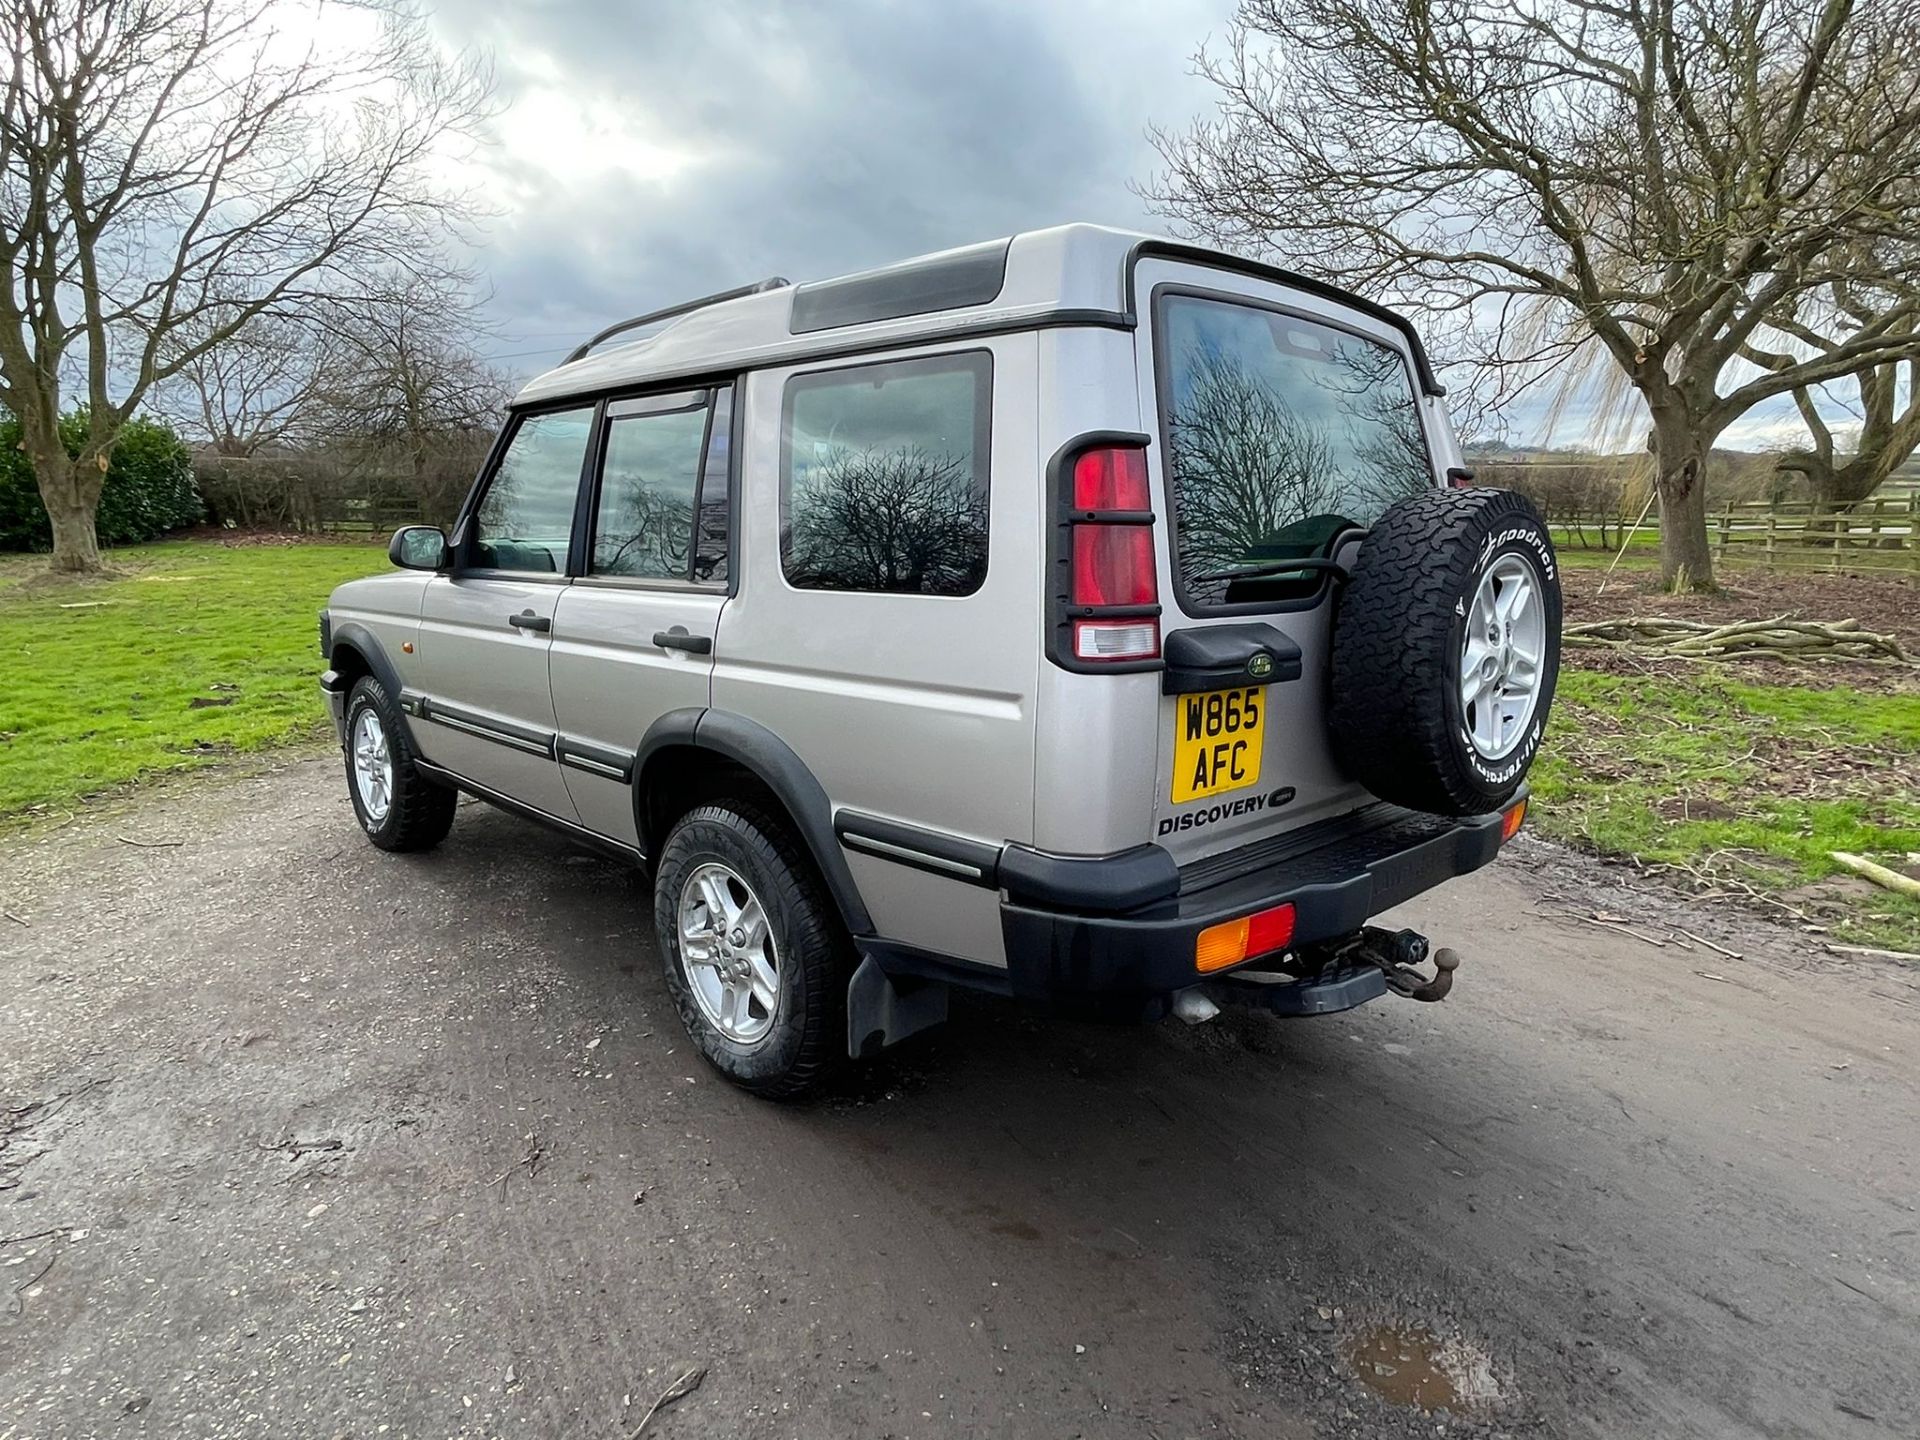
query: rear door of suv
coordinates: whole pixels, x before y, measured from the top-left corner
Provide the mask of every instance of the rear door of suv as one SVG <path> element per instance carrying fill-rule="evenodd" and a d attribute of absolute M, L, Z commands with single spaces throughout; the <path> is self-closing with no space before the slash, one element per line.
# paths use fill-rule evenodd
<path fill-rule="evenodd" d="M 670 710 L 707 707 L 720 615 L 732 587 L 733 387 L 724 385 L 607 400 L 583 510 L 582 571 L 561 597 L 554 618 L 551 673 L 561 771 L 582 823 L 599 834 L 639 845 L 631 785 L 634 754 L 651 723 Z"/>
<path fill-rule="evenodd" d="M 1405 338 L 1393 326 L 1336 299 L 1223 270 L 1148 257 L 1134 275 L 1141 322 L 1136 338 L 1141 410 L 1154 432 L 1147 459 L 1160 522 L 1163 677 L 1151 836 L 1181 863 L 1356 808 L 1370 797 L 1340 772 L 1330 754 L 1325 724 L 1331 625 L 1342 563 L 1350 563 L 1367 526 L 1396 500 L 1439 484 L 1438 452 Z"/>

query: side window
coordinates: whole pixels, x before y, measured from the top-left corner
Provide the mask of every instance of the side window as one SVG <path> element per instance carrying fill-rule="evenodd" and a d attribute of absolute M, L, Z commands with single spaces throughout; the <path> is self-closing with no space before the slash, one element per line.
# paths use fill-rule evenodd
<path fill-rule="evenodd" d="M 729 391 L 712 398 L 705 391 L 612 402 L 608 407 L 608 429 L 594 524 L 590 568 L 592 574 L 711 583 L 725 582 L 727 555 L 726 429 L 730 412 Z"/>
<path fill-rule="evenodd" d="M 475 520 L 472 563 L 478 567 L 530 573 L 565 574 L 581 474 L 592 429 L 594 407 L 589 406 L 526 417 L 519 424 L 483 496 Z"/>
<path fill-rule="evenodd" d="M 715 396 L 696 516 L 695 549 L 692 577 L 695 582 L 724 583 L 728 578 L 730 526 L 731 390 L 723 389 Z"/>
<path fill-rule="evenodd" d="M 955 596 L 973 593 L 984 582 L 988 551 L 988 467 L 992 356 L 979 351 L 885 362 L 795 376 L 787 382 L 783 410 L 781 525 L 783 571 L 796 588 Z"/>

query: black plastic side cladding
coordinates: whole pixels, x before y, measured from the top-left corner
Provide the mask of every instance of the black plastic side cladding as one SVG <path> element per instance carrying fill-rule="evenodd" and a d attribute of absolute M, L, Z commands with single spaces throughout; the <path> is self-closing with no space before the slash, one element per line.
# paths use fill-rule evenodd
<path fill-rule="evenodd" d="M 378 639 L 364 626 L 354 621 L 332 624 L 329 616 L 327 628 L 329 644 L 328 657 L 334 670 L 345 673 L 355 667 L 343 662 L 342 651 L 350 651 L 359 656 L 368 672 L 373 674 L 399 706 L 404 688 L 396 669 Z M 413 741 L 410 722 L 402 710 L 402 724 L 406 726 L 409 743 Z"/>
<path fill-rule="evenodd" d="M 648 853 L 658 849 L 647 808 L 654 766 L 662 763 L 661 752 L 675 745 L 713 752 L 748 769 L 779 799 L 817 866 L 851 935 L 873 935 L 874 928 L 834 831 L 829 797 L 803 761 L 772 731 L 750 719 L 725 711 L 689 707 L 661 715 L 648 729 L 635 756 L 633 793 L 637 830 Z"/>

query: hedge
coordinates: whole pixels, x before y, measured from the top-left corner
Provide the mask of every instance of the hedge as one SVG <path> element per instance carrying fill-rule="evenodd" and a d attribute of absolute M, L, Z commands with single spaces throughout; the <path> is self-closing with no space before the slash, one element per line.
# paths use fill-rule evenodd
<path fill-rule="evenodd" d="M 167 424 L 142 416 L 129 421 L 121 431 L 111 456 L 96 515 L 97 536 L 102 545 L 121 545 L 141 542 L 198 522 L 203 514 L 188 448 Z M 0 550 L 48 551 L 52 546 L 51 526 L 38 492 L 31 461 L 20 447 L 22 432 L 17 418 L 0 416 Z M 78 408 L 62 418 L 60 431 L 70 454 L 77 454 L 87 434 L 87 411 Z"/>

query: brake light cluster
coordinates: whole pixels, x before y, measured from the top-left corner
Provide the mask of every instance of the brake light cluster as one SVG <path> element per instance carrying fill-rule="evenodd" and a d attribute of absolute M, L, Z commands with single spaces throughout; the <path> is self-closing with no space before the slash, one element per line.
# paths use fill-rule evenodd
<path fill-rule="evenodd" d="M 1236 966 L 1245 960 L 1286 949 L 1292 941 L 1297 913 L 1292 903 L 1284 903 L 1247 916 L 1208 927 L 1195 938 L 1195 969 L 1201 973 L 1210 973 Z"/>
<path fill-rule="evenodd" d="M 1155 660 L 1160 654 L 1159 611 L 1153 525 L 1144 448 L 1138 445 L 1104 445 L 1082 451 L 1072 461 L 1066 521 L 1069 570 L 1066 605 L 1072 659 L 1091 666 Z"/>

